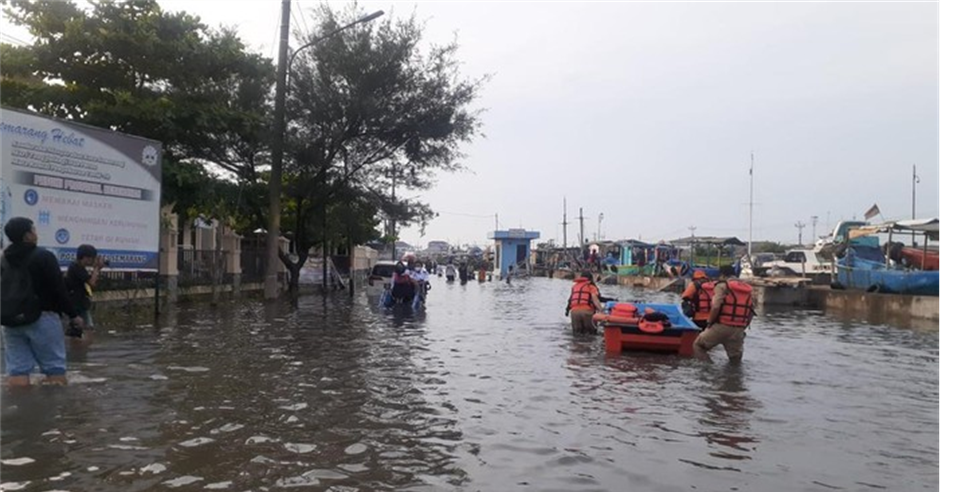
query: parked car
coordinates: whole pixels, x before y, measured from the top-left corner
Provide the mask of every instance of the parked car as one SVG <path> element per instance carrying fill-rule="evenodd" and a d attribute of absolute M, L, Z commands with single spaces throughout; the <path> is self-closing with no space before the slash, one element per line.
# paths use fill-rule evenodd
<path fill-rule="evenodd" d="M 387 289 L 391 290 L 391 285 L 396 263 L 393 259 L 389 261 L 380 261 L 376 262 L 372 269 L 368 278 L 368 291 L 369 295 L 380 296 L 383 291 Z"/>

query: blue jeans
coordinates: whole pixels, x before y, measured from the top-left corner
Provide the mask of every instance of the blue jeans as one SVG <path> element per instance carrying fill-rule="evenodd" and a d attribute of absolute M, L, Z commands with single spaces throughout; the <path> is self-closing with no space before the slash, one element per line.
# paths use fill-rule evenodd
<path fill-rule="evenodd" d="M 44 311 L 38 320 L 31 324 L 15 327 L 3 326 L 4 358 L 7 375 L 12 376 L 20 376 L 29 375 L 38 364 L 42 373 L 48 376 L 57 376 L 66 374 L 66 354 L 63 328 L 59 315 L 53 312 Z"/>

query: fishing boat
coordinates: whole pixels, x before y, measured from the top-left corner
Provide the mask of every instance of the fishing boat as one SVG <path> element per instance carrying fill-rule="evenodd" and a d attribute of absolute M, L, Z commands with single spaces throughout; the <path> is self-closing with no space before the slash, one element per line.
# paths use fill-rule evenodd
<path fill-rule="evenodd" d="M 836 262 L 837 272 L 834 287 L 865 290 L 869 292 L 935 296 L 939 296 L 940 278 L 938 254 L 936 249 L 929 249 L 929 241 L 939 241 L 939 218 L 890 222 L 853 228 L 848 233 L 848 239 Z M 893 234 L 915 234 L 922 237 L 921 254 L 915 255 L 916 248 L 899 248 L 899 254 L 893 253 Z M 878 244 L 877 234 L 888 234 L 886 248 L 891 254 L 886 254 Z"/>

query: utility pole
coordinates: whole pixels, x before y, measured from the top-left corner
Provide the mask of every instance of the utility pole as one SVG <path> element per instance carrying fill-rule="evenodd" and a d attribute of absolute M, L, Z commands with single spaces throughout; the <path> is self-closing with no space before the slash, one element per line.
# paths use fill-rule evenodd
<path fill-rule="evenodd" d="M 800 221 L 796 221 L 795 226 L 799 232 L 798 238 L 798 243 L 800 247 L 803 245 L 802 240 L 802 230 L 807 225 L 803 223 Z"/>
<path fill-rule="evenodd" d="M 565 254 L 567 247 L 567 224 L 568 226 L 567 218 L 567 214 L 566 197 L 564 197 L 563 204 L 563 223 L 562 221 L 563 228 L 563 247 Z"/>
<path fill-rule="evenodd" d="M 814 215 L 812 217 L 811 215 L 812 231 L 812 244 L 815 245 L 817 239 L 816 232 L 816 227 L 819 217 Z"/>
<path fill-rule="evenodd" d="M 698 228 L 695 226 L 691 226 L 687 229 L 689 229 L 691 233 L 690 254 L 690 265 L 693 266 L 695 265 L 694 260 L 695 238 L 695 230 Z"/>
<path fill-rule="evenodd" d="M 601 211 L 598 216 L 597 240 L 597 241 L 601 241 L 602 239 L 601 229 L 602 225 L 602 221 L 604 217 L 604 215 Z"/>
<path fill-rule="evenodd" d="M 751 260 L 752 256 L 753 228 L 753 217 L 754 175 L 754 153 L 751 149 L 751 166 L 749 171 L 750 181 L 749 219 L 749 233 L 747 253 Z"/>
<path fill-rule="evenodd" d="M 269 184 L 269 215 L 266 246 L 266 262 L 265 295 L 266 299 L 274 299 L 278 297 L 278 280 L 280 219 L 281 203 L 282 168 L 284 153 L 284 138 L 286 89 L 290 7 L 291 0 L 282 0 L 280 39 L 276 86 L 275 112 L 272 131 L 271 168 Z"/>
<path fill-rule="evenodd" d="M 393 214 L 391 220 L 392 252 L 393 260 L 397 260 L 396 247 L 397 238 L 396 233 L 396 218 Z M 393 159 L 392 168 L 392 188 L 391 199 L 393 208 L 397 206 L 396 201 L 396 164 Z"/>
<path fill-rule="evenodd" d="M 499 227 L 498 216 L 498 215 L 496 212 L 494 216 L 495 218 L 495 229 L 493 230 L 497 231 Z"/>
<path fill-rule="evenodd" d="M 579 210 L 580 236 L 580 241 L 581 249 L 582 253 L 586 254 L 586 250 L 584 230 L 584 218 L 582 214 L 582 206 Z"/>
<path fill-rule="evenodd" d="M 916 173 L 916 166 L 917 165 L 913 164 L 912 169 L 913 169 L 912 174 L 912 220 L 916 219 L 916 184 L 920 182 L 920 180 Z M 912 246 L 916 247 L 915 233 L 913 230 L 912 235 Z"/>

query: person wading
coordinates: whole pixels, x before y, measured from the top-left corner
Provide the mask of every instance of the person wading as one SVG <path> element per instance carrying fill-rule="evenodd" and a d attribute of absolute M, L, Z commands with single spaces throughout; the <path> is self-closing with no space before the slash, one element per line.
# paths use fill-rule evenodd
<path fill-rule="evenodd" d="M 571 317 L 573 334 L 596 334 L 596 328 L 593 323 L 593 316 L 597 311 L 602 310 L 601 298 L 599 290 L 593 281 L 592 273 L 586 272 L 575 280 L 564 314 Z"/>
<path fill-rule="evenodd" d="M 701 328 L 705 328 L 707 324 L 711 307 L 711 301 L 710 292 L 706 291 L 703 286 L 708 280 L 704 271 L 700 270 L 695 270 L 693 274 L 691 283 L 687 286 L 681 296 L 683 301 L 682 305 L 684 314 L 692 318 L 695 324 Z"/>
<path fill-rule="evenodd" d="M 742 281 L 732 278 L 735 272 L 732 266 L 723 266 L 720 270 L 720 277 L 718 281 L 705 283 L 702 287 L 711 295 L 712 302 L 705 330 L 696 339 L 693 346 L 695 357 L 704 360 L 710 360 L 708 352 L 718 345 L 723 345 L 731 363 L 738 363 L 742 360 L 745 330 L 749 325 L 754 314 L 753 307 L 752 287 Z"/>
<path fill-rule="evenodd" d="M 85 325 L 69 298 L 56 256 L 52 253 L 37 246 L 37 234 L 32 220 L 22 217 L 14 217 L 5 224 L 4 231 L 11 243 L 4 251 L 0 268 L 2 307 L 1 312 L 5 363 L 8 375 L 7 384 L 12 387 L 30 386 L 30 374 L 37 365 L 46 377 L 45 383 L 61 385 L 66 384 L 66 355 L 64 334 L 60 313 L 66 314 L 74 325 L 82 329 Z"/>

